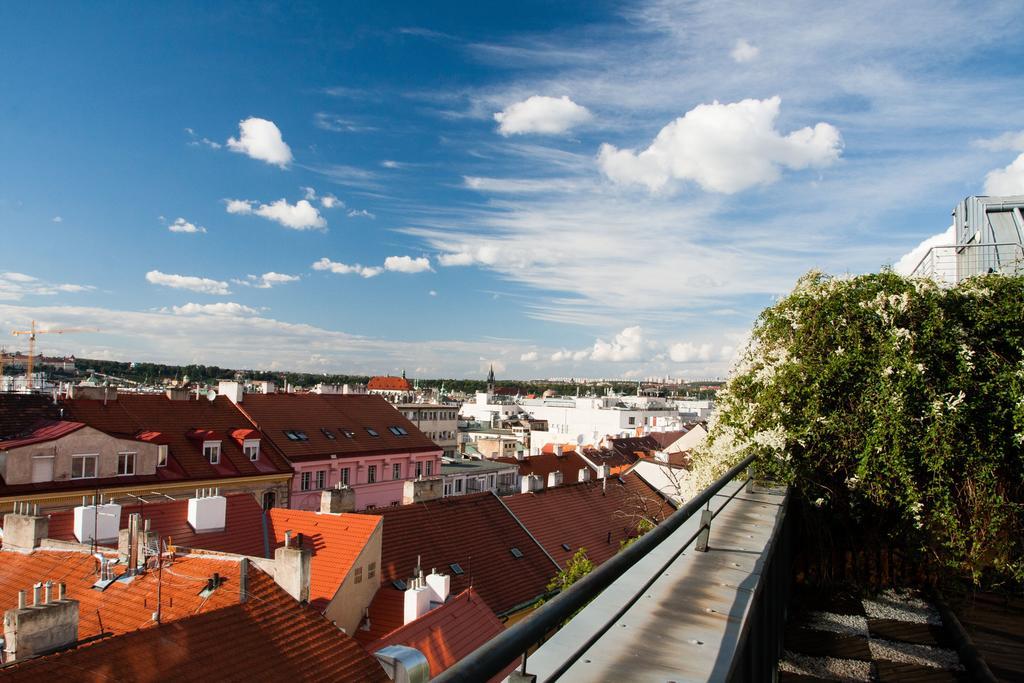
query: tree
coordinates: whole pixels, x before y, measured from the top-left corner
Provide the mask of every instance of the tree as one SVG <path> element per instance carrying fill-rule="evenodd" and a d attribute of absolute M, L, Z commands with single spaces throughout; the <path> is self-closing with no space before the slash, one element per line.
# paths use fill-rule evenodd
<path fill-rule="evenodd" d="M 547 586 L 548 592 L 561 592 L 591 572 L 594 568 L 594 564 L 588 557 L 585 548 L 580 548 L 569 561 L 565 568 L 556 573 Z"/>

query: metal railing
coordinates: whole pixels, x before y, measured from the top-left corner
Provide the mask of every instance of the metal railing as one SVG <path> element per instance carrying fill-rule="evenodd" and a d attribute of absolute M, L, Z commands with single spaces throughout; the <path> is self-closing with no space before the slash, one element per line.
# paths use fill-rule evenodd
<path fill-rule="evenodd" d="M 912 272 L 913 277 L 930 277 L 942 283 L 951 285 L 972 276 L 990 273 L 1010 274 L 1015 275 L 1024 273 L 1024 245 L 1012 243 L 979 244 L 940 246 L 930 248 Z"/>
<path fill-rule="evenodd" d="M 508 668 L 511 663 L 521 661 L 525 671 L 528 650 L 543 640 L 663 542 L 706 505 L 731 481 L 744 472 L 756 459 L 752 454 L 736 465 L 711 485 L 627 548 L 610 559 L 538 609 L 528 617 L 500 634 L 432 680 L 446 683 L 458 681 L 473 682 L 488 680 Z M 662 572 L 656 572 L 649 582 L 606 623 L 605 627 L 580 647 L 549 680 L 553 680 L 566 670 L 643 594 Z M 722 511 L 723 505 L 711 515 L 705 515 L 697 532 L 678 548 L 668 562 L 673 561 L 709 529 L 710 519 Z M 743 488 L 739 487 L 726 504 Z"/>

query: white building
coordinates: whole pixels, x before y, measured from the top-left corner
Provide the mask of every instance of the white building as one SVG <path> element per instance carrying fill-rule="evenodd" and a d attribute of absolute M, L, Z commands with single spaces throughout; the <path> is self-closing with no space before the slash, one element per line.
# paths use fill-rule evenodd
<path fill-rule="evenodd" d="M 435 404 L 402 403 L 395 406 L 403 415 L 413 423 L 443 450 L 443 457 L 451 457 L 456 456 L 458 432 L 458 408 L 454 406 Z"/>
<path fill-rule="evenodd" d="M 519 407 L 535 418 L 546 420 L 548 424 L 548 431 L 533 431 L 530 436 L 531 452 L 536 452 L 547 443 L 568 444 L 595 444 L 607 436 L 641 436 L 652 431 L 670 431 L 679 429 L 684 425 L 678 409 L 663 399 L 652 397 L 623 397 L 610 395 L 601 397 L 563 397 L 520 400 Z"/>

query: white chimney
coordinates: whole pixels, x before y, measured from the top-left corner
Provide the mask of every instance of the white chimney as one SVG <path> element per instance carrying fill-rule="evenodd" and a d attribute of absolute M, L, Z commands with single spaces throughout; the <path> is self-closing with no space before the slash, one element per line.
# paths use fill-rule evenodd
<path fill-rule="evenodd" d="M 525 493 L 540 490 L 543 486 L 543 479 L 537 475 L 531 474 L 530 475 L 526 475 L 521 478 L 521 492 Z"/>
<path fill-rule="evenodd" d="M 433 601 L 442 604 L 447 600 L 450 594 L 451 579 L 449 575 L 438 573 L 432 570 L 430 574 L 425 577 L 426 583 L 432 590 L 434 594 Z"/>
<path fill-rule="evenodd" d="M 228 397 L 231 402 L 237 404 L 243 402 L 244 392 L 244 384 L 238 381 L 228 380 L 220 380 L 218 383 L 218 394 Z"/>
<path fill-rule="evenodd" d="M 610 467 L 606 464 L 601 464 L 597 469 L 597 474 L 599 479 L 607 479 L 610 475 Z"/>
<path fill-rule="evenodd" d="M 226 523 L 226 497 L 219 495 L 219 489 L 198 489 L 195 497 L 188 500 L 187 521 L 196 533 L 224 530 Z"/>
<path fill-rule="evenodd" d="M 404 594 L 404 619 L 403 624 L 407 624 L 419 618 L 430 610 L 430 603 L 434 593 L 432 589 L 420 578 L 413 578 L 409 586 Z"/>
<path fill-rule="evenodd" d="M 589 467 L 582 467 L 578 473 L 578 482 L 585 482 L 590 480 L 590 473 L 591 471 Z"/>
<path fill-rule="evenodd" d="M 116 541 L 119 535 L 121 511 L 121 505 L 112 502 L 96 504 L 87 504 L 83 496 L 83 504 L 74 509 L 74 534 L 80 543 L 86 543 Z"/>
<path fill-rule="evenodd" d="M 559 486 L 563 483 L 563 475 L 561 471 L 557 470 L 549 473 L 547 480 L 547 487 L 551 488 Z"/>

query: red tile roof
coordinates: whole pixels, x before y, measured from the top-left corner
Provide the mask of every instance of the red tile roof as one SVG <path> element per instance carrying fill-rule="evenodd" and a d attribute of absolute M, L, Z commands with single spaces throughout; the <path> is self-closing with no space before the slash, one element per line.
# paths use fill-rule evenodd
<path fill-rule="evenodd" d="M 18 438 L 9 439 L 4 441 L 0 441 L 0 451 L 7 450 L 24 446 L 51 441 L 71 433 L 85 426 L 85 423 L 63 420 L 56 421 L 50 420 L 45 420 L 40 422 L 28 433 Z"/>
<path fill-rule="evenodd" d="M 59 408 L 55 406 L 51 397 L 39 394 L 28 394 L 0 393 L 0 438 L 13 438 L 23 434 L 41 420 L 55 420 L 60 418 Z"/>
<path fill-rule="evenodd" d="M 389 680 L 377 660 L 319 614 L 298 604 L 261 571 L 251 566 L 248 575 L 249 601 L 237 605 L 238 592 L 230 582 L 211 596 L 226 590 L 235 597 L 235 604 L 214 609 L 207 601 L 198 615 L 150 627 L 118 637 L 101 639 L 69 651 L 25 661 L 3 669 L 4 677 L 16 681 L 62 680 L 69 681 L 177 681 L 218 680 L 249 681 L 342 681 L 383 683 Z M 151 606 L 131 613 L 140 619 L 153 610 Z M 180 559 L 171 570 L 185 572 L 184 562 Z M 113 585 L 104 593 L 93 592 L 102 597 L 118 587 Z M 234 584 L 237 588 L 238 566 L 235 562 Z M 165 589 L 170 572 L 164 569 Z M 83 618 L 88 610 L 82 605 Z"/>
<path fill-rule="evenodd" d="M 637 437 L 629 437 L 609 438 L 607 442 L 609 446 L 632 463 L 638 459 L 637 453 L 646 453 L 655 450 L 662 450 L 659 442 L 652 435 L 648 435 Z"/>
<path fill-rule="evenodd" d="M 670 446 L 691 430 L 687 429 L 684 429 L 682 430 L 663 432 L 651 432 L 648 436 L 654 440 L 662 450 Z"/>
<path fill-rule="evenodd" d="M 381 396 L 372 395 L 292 394 L 246 394 L 243 402 L 239 406 L 274 444 L 292 461 L 322 459 L 334 454 L 339 456 L 354 455 L 441 451 L 441 449 Z M 290 440 L 284 432 L 300 430 L 307 436 L 305 440 Z M 400 427 L 406 431 L 407 435 L 395 435 L 388 427 Z M 366 429 L 372 428 L 379 436 L 372 436 Z M 352 437 L 344 436 L 346 430 L 352 433 Z"/>
<path fill-rule="evenodd" d="M 590 447 L 586 447 L 583 452 L 584 457 L 599 467 L 606 464 L 609 468 L 609 473 L 615 475 L 625 472 L 634 464 L 639 460 L 640 456 L 636 454 L 624 450 L 620 452 L 611 448 L 605 448 L 601 449 Z"/>
<path fill-rule="evenodd" d="M 660 523 L 674 509 L 646 483 L 632 473 L 620 478 L 609 478 L 605 487 L 600 480 L 544 489 L 537 492 L 513 495 L 502 499 L 541 545 L 564 567 L 570 558 L 581 548 L 585 548 L 589 557 L 596 565 L 605 562 L 619 551 L 621 541 L 635 536 L 641 519 Z"/>
<path fill-rule="evenodd" d="M 381 575 L 382 586 L 370 607 L 371 632 L 356 632 L 360 639 L 374 640 L 402 625 L 402 593 L 389 584 L 395 580 L 406 580 L 411 576 L 418 559 L 425 573 L 433 568 L 451 575 L 451 591 L 458 594 L 472 586 L 499 617 L 532 602 L 544 594 L 548 583 L 558 568 L 497 497 L 490 493 L 481 493 L 375 510 L 384 518 Z M 463 574 L 455 574 L 450 564 L 460 564 Z M 524 554 L 521 558 L 514 557 L 511 550 L 514 546 Z"/>
<path fill-rule="evenodd" d="M 382 518 L 374 515 L 354 514 L 322 514 L 317 512 L 274 508 L 268 514 L 271 558 L 275 549 L 284 544 L 284 531 L 292 531 L 293 538 L 300 532 L 303 536 L 303 546 L 312 549 L 310 572 L 310 604 L 320 611 L 324 610 L 333 597 L 372 535 L 382 523 Z"/>
<path fill-rule="evenodd" d="M 141 513 L 143 520 L 150 520 L 151 528 L 163 542 L 170 538 L 174 545 L 181 548 L 198 549 L 263 557 L 267 556 L 263 527 L 263 509 L 251 494 L 235 494 L 225 496 L 227 501 L 225 530 L 195 533 L 187 522 L 188 499 L 143 504 L 128 498 L 117 499 L 122 505 L 120 528 L 127 528 L 129 515 L 133 513 Z M 49 514 L 48 538 L 77 542 L 73 534 L 73 509 Z"/>
<path fill-rule="evenodd" d="M 402 377 L 384 376 L 374 376 L 368 381 L 367 388 L 369 390 L 409 391 L 413 388 L 406 378 Z"/>
<path fill-rule="evenodd" d="M 590 467 L 583 458 L 574 450 L 569 450 L 558 454 L 549 452 L 525 457 L 521 460 L 511 457 L 503 457 L 493 459 L 499 462 L 514 464 L 518 466 L 520 475 L 525 476 L 533 474 L 541 477 L 546 487 L 548 474 L 555 471 L 560 471 L 563 476 L 563 483 L 571 483 L 579 481 L 579 470 Z M 593 476 L 592 470 L 589 476 Z"/>
<path fill-rule="evenodd" d="M 374 652 L 386 646 L 399 644 L 415 648 L 425 655 L 429 663 L 431 678 L 438 675 L 488 641 L 502 632 L 505 628 L 487 605 L 471 587 L 419 618 L 393 631 L 371 645 L 368 649 Z M 497 679 L 502 680 L 510 672 L 506 672 Z"/>
<path fill-rule="evenodd" d="M 129 583 L 114 582 L 102 592 L 91 587 L 98 578 L 97 560 L 87 552 L 36 551 L 30 554 L 4 552 L 0 558 L 0 607 L 5 610 L 18 605 L 18 590 L 28 590 L 29 597 L 34 582 L 50 580 L 67 583 L 67 598 L 80 600 L 79 640 L 107 633 L 120 634 L 153 626 L 152 615 L 156 608 L 158 587 L 160 583 L 162 621 L 169 622 L 239 603 L 239 562 L 200 556 L 180 557 L 162 571 L 162 577 L 156 572 L 146 572 Z M 215 571 L 227 580 L 206 599 L 198 594 Z"/>
<path fill-rule="evenodd" d="M 240 444 L 223 436 L 236 429 L 250 429 L 254 426 L 225 396 L 218 396 L 212 401 L 204 399 L 173 400 L 163 395 L 121 394 L 114 400 L 72 399 L 65 402 L 66 413 L 74 419 L 107 433 L 133 439 L 146 432 L 159 432 L 156 442 L 169 444 L 169 462 L 167 467 L 158 468 L 156 480 L 180 480 L 251 476 L 292 472 L 291 467 L 285 458 L 270 444 L 262 443 L 258 460 L 253 462 L 243 454 Z M 222 440 L 220 464 L 213 465 L 203 455 L 202 432 L 207 430 L 215 434 L 214 438 Z"/>

